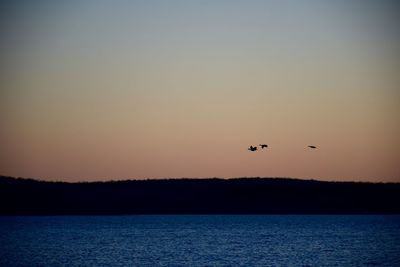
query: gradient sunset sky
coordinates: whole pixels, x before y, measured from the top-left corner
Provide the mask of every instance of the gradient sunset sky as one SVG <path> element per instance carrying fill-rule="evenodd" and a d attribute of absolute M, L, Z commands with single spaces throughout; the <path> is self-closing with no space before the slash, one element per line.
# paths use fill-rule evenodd
<path fill-rule="evenodd" d="M 393 1 L 248 1 L 184 1 L 144 1 L 1 1 L 0 8 L 0 130 L 0 175 L 38 178 L 47 180 L 86 181 L 114 179 L 229 177 L 287 177 L 340 180 L 400 182 L 400 15 L 400 7 Z M 249 152 L 247 146 L 267 143 L 270 147 L 265 151 Z M 316 150 L 307 149 L 308 144 L 319 146 Z"/>

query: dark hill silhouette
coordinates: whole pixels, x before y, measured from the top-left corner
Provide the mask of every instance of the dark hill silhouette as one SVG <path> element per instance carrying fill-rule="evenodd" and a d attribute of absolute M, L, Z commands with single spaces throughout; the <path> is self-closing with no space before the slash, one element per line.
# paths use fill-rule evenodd
<path fill-rule="evenodd" d="M 50 215 L 63 214 L 334 214 L 341 213 L 345 214 L 354 213 L 400 213 L 400 183 L 366 183 L 344 182 L 329 182 L 280 178 L 192 179 L 137 180 L 81 183 L 49 182 L 27 179 L 0 176 L 0 214 Z"/>

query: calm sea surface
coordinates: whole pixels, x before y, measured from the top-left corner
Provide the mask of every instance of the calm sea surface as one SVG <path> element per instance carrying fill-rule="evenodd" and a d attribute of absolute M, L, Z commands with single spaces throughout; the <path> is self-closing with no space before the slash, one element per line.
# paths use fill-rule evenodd
<path fill-rule="evenodd" d="M 328 215 L 317 216 L 311 215 L 211 215 L 175 216 L 152 215 L 148 216 L 101 216 L 7 217 L 0 217 L 0 266 L 185 266 L 400 266 L 400 216 Z"/>

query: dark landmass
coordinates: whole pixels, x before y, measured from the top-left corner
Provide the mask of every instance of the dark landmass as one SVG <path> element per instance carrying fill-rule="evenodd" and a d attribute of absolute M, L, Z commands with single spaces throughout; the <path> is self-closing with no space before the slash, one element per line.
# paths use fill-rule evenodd
<path fill-rule="evenodd" d="M 152 214 L 377 214 L 400 213 L 400 183 L 325 182 L 321 181 L 280 178 L 192 179 L 135 180 L 81 183 L 51 182 L 0 176 L 0 215 L 59 215 Z"/>

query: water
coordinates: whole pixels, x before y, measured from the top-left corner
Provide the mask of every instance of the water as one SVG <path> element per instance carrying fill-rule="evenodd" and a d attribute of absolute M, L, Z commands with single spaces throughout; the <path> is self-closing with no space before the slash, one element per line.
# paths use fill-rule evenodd
<path fill-rule="evenodd" d="M 148 216 L 102 216 L 0 217 L 0 266 L 186 266 L 400 266 L 400 216 L 357 215 L 268 215 L 264 216 L 250 215 L 209 215 L 178 216 L 152 215 Z"/>

